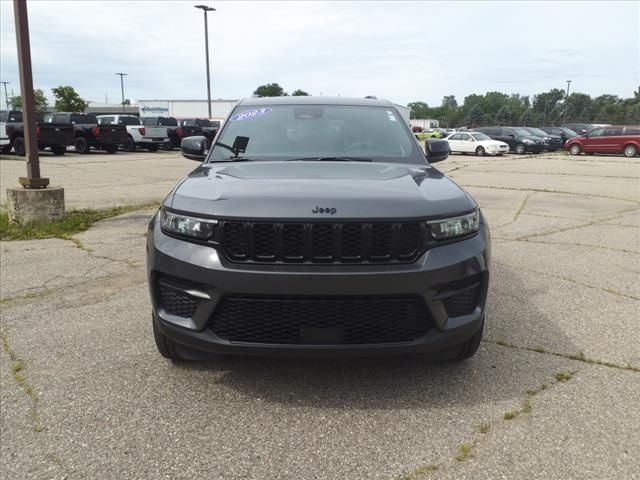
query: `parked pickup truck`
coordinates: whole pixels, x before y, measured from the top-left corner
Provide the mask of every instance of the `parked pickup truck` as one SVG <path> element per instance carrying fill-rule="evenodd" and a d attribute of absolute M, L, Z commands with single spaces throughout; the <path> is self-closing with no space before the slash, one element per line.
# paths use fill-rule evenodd
<path fill-rule="evenodd" d="M 156 152 L 161 147 L 169 140 L 167 132 L 167 127 L 161 126 L 143 126 L 138 117 L 133 115 L 101 115 L 97 117 L 99 125 L 125 125 L 127 132 L 127 138 L 122 147 L 126 152 L 133 152 L 138 147 L 147 149 L 152 152 Z"/>
<path fill-rule="evenodd" d="M 175 118 L 171 117 L 144 117 L 140 120 L 145 127 L 160 126 L 168 127 L 167 130 L 169 141 L 165 143 L 165 149 L 170 150 L 180 147 L 182 139 L 191 136 L 203 136 L 203 131 L 201 127 L 191 126 L 180 126 Z"/>
<path fill-rule="evenodd" d="M 199 127 L 202 129 L 202 133 L 208 141 L 208 146 L 212 143 L 218 130 L 220 126 L 220 121 L 211 121 L 207 119 L 191 118 L 187 118 L 179 121 L 180 126 L 185 127 Z"/>
<path fill-rule="evenodd" d="M 44 114 L 44 122 L 72 125 L 74 129 L 74 139 L 73 144 L 77 153 L 85 154 L 89 153 L 91 148 L 100 149 L 112 154 L 124 143 L 127 137 L 127 133 L 126 128 L 122 125 L 99 125 L 95 114 L 59 112 Z"/>
<path fill-rule="evenodd" d="M 64 124 L 50 123 L 36 121 L 36 131 L 39 149 L 42 150 L 49 148 L 54 155 L 63 155 L 66 151 L 66 146 L 72 144 L 74 140 L 74 130 L 72 126 Z M 12 148 L 17 155 L 24 156 L 26 153 L 22 112 L 18 111 L 5 111 L 0 113 L 0 120 L 4 125 L 3 131 L 7 144 L 3 139 L 2 146 L 2 153 L 8 153 Z"/>

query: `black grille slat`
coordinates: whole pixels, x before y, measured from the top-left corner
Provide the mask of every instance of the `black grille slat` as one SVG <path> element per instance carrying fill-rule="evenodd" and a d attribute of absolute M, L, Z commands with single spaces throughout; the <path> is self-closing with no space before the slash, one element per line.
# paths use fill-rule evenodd
<path fill-rule="evenodd" d="M 336 338 L 332 341 L 311 343 L 344 344 L 365 344 L 409 342 L 427 334 L 433 325 L 427 306 L 421 297 L 333 297 L 224 297 L 218 305 L 208 326 L 217 336 L 234 342 L 287 344 L 309 344 L 304 332 L 310 329 L 321 333 L 325 331 L 332 332 Z"/>
<path fill-rule="evenodd" d="M 331 222 L 295 223 L 224 221 L 221 226 L 221 242 L 225 254 L 231 261 L 278 262 L 343 263 L 388 262 L 399 261 L 404 262 L 415 260 L 422 248 L 424 240 L 424 231 L 420 222 L 383 222 L 359 223 L 353 222 L 335 223 Z"/>
<path fill-rule="evenodd" d="M 266 260 L 274 260 L 276 257 L 276 228 L 275 224 L 269 223 L 257 223 L 253 225 L 251 236 L 253 240 L 253 254 L 257 259 Z"/>
<path fill-rule="evenodd" d="M 331 260 L 333 251 L 333 238 L 334 236 L 333 231 L 334 227 L 333 224 L 328 223 L 326 224 L 311 224 L 311 256 L 313 260 Z"/>

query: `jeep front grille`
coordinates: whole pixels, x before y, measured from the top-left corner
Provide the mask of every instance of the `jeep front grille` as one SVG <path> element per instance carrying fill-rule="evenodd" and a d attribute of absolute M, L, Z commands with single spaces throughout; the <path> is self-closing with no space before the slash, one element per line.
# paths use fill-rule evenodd
<path fill-rule="evenodd" d="M 324 223 L 294 223 L 223 221 L 221 227 L 222 231 L 221 240 L 225 256 L 232 261 L 267 263 L 279 262 L 294 263 L 376 263 L 409 262 L 415 260 L 422 248 L 424 236 L 424 226 L 419 222 Z"/>
<path fill-rule="evenodd" d="M 339 297 L 303 297 L 277 296 L 265 297 L 243 296 L 230 296 L 223 298 L 217 306 L 209 324 L 210 330 L 221 338 L 234 342 L 285 344 L 365 344 L 411 342 L 427 334 L 434 326 L 429 310 L 420 296 L 389 297 L 379 296 Z"/>

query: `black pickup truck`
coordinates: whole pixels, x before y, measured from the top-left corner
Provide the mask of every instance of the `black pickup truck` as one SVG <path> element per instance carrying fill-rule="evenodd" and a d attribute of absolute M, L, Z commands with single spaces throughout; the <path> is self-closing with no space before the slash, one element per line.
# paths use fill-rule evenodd
<path fill-rule="evenodd" d="M 185 127 L 201 127 L 203 135 L 207 140 L 209 146 L 213 141 L 217 132 L 220 127 L 220 121 L 211 121 L 207 119 L 193 118 L 187 118 L 179 121 L 180 126 Z"/>
<path fill-rule="evenodd" d="M 39 149 L 42 150 L 49 148 L 54 155 L 63 155 L 66 151 L 66 146 L 72 144 L 74 139 L 74 131 L 73 127 L 65 124 L 49 123 L 38 121 L 36 123 L 36 131 Z M 3 147 L 3 153 L 8 153 L 12 148 L 17 155 L 24 156 L 26 152 L 22 112 L 18 111 L 0 112 L 0 120 L 6 123 L 5 127 L 6 135 L 9 140 L 9 144 Z"/>
<path fill-rule="evenodd" d="M 141 120 L 142 124 L 146 126 L 166 126 L 169 140 L 165 146 L 165 150 L 172 150 L 180 147 L 183 138 L 186 138 L 192 136 L 203 136 L 203 128 L 196 126 L 181 126 L 174 117 L 142 117 Z"/>
<path fill-rule="evenodd" d="M 91 148 L 104 150 L 108 153 L 116 153 L 118 147 L 122 145 L 127 138 L 127 131 L 125 125 L 99 125 L 95 114 L 82 113 L 54 112 L 47 114 L 43 117 L 45 123 L 50 123 L 72 125 L 74 130 L 74 139 L 72 143 L 75 147 L 76 152 L 83 154 L 89 153 Z"/>

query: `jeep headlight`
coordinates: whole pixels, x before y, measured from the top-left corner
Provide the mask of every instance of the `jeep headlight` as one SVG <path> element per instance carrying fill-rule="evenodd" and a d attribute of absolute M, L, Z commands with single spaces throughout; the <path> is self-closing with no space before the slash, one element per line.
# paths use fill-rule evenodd
<path fill-rule="evenodd" d="M 479 211 L 475 210 L 474 212 L 469 214 L 451 218 L 431 221 L 427 222 L 432 237 L 437 240 L 444 240 L 467 235 L 477 232 L 479 228 Z"/>
<path fill-rule="evenodd" d="M 160 223 L 161 229 L 167 233 L 180 236 L 188 237 L 201 240 L 206 240 L 212 237 L 215 227 L 219 223 L 215 220 L 198 218 L 172 212 L 168 211 L 163 208 L 160 213 Z"/>

